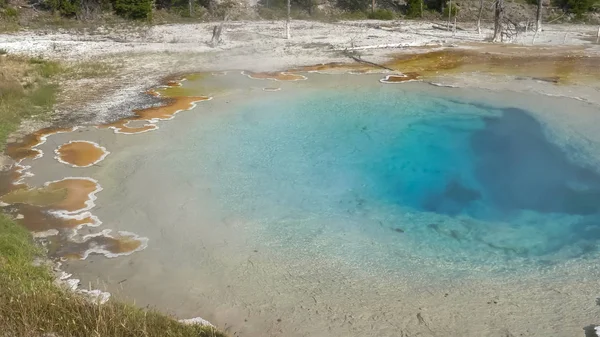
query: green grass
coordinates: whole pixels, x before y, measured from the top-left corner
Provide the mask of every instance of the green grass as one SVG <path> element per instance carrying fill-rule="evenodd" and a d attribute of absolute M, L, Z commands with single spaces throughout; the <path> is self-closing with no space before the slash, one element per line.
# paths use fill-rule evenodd
<path fill-rule="evenodd" d="M 17 128 L 22 119 L 29 118 L 45 118 L 50 115 L 58 92 L 58 86 L 51 82 L 53 78 L 62 73 L 62 69 L 58 63 L 39 59 L 26 59 L 21 57 L 6 55 L 0 59 L 0 148 L 4 147 L 7 136 Z"/>
<path fill-rule="evenodd" d="M 102 305 L 90 301 L 82 296 L 66 290 L 57 285 L 48 266 L 33 264 L 36 258 L 44 258 L 44 252 L 33 240 L 28 231 L 0 212 L 0 337 L 14 336 L 33 337 L 57 335 L 62 337 L 77 336 L 97 336 L 126 337 L 149 336 L 164 337 L 225 337 L 222 333 L 208 327 L 182 324 L 170 317 L 153 310 L 145 310 L 113 299 Z M 114 69 L 110 67 L 98 67 L 98 63 L 80 63 L 66 66 L 38 58 L 29 59 L 8 55 L 0 58 L 0 148 L 4 148 L 7 136 L 16 129 L 22 120 L 30 118 L 45 118 L 51 114 L 59 89 L 60 80 L 73 75 L 78 78 L 101 76 L 106 76 Z"/>
<path fill-rule="evenodd" d="M 19 12 L 17 8 L 11 7 L 6 4 L 2 5 L 2 1 L 0 0 L 0 33 L 7 32 L 13 32 L 19 30 L 19 25 L 18 21 L 19 17 Z"/>
<path fill-rule="evenodd" d="M 39 107 L 46 111 L 50 110 L 56 101 L 56 94 L 58 90 L 58 86 L 55 84 L 46 84 L 39 86 L 31 93 L 30 98 L 31 102 L 34 106 Z"/>
<path fill-rule="evenodd" d="M 38 68 L 37 70 L 40 76 L 44 78 L 50 78 L 61 73 L 63 70 L 60 65 L 56 62 L 53 62 L 44 61 L 35 64 L 38 64 Z"/>
<path fill-rule="evenodd" d="M 5 7 L 3 11 L 2 16 L 8 19 L 17 19 L 19 16 L 19 12 L 17 8 L 11 7 Z"/>
<path fill-rule="evenodd" d="M 394 12 L 386 9 L 378 9 L 373 12 L 369 12 L 367 15 L 369 19 L 380 20 L 391 20 L 395 19 L 396 15 Z"/>

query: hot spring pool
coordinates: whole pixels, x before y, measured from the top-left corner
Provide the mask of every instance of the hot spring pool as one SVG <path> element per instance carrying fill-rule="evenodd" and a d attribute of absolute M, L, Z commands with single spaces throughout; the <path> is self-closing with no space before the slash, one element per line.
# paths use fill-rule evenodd
<path fill-rule="evenodd" d="M 211 190 L 229 214 L 259 224 L 263 243 L 278 244 L 284 238 L 302 237 L 313 241 L 324 254 L 340 254 L 347 258 L 362 260 L 370 255 L 369 249 L 345 249 L 334 242 L 323 242 L 319 230 L 344 232 L 357 231 L 401 254 L 455 259 L 475 263 L 517 259 L 543 263 L 595 254 L 600 236 L 600 176 L 596 167 L 569 154 L 568 144 L 556 143 L 532 113 L 518 107 L 500 107 L 489 103 L 395 87 L 372 86 L 359 90 L 341 87 L 297 90 L 249 100 L 221 118 L 207 122 L 200 117 L 183 136 L 183 143 L 199 145 L 179 151 L 169 151 L 162 156 L 164 163 L 172 163 L 175 176 L 193 181 L 196 176 L 212 177 Z M 382 264 L 395 263 L 384 258 Z"/>
<path fill-rule="evenodd" d="M 592 133 L 600 121 L 599 108 L 581 102 L 538 95 L 436 87 L 425 83 L 379 84 L 377 75 L 310 75 L 307 81 L 275 82 L 248 79 L 237 73 L 184 82 L 184 89 L 215 97 L 161 125 L 160 130 L 137 136 L 120 136 L 94 131 L 112 152 L 101 168 L 91 168 L 105 189 L 97 202 L 99 216 L 113 227 L 131 229 L 150 238 L 147 250 L 115 260 L 95 258 L 69 266 L 87 280 L 100 277 L 114 293 L 125 287 L 125 293 L 137 298 L 146 293 L 143 303 L 168 307 L 181 316 L 202 316 L 243 336 L 407 336 L 420 335 L 507 336 L 504 332 L 561 336 L 593 323 L 599 241 L 600 237 L 600 170 L 598 164 L 598 138 Z M 275 92 L 261 90 L 272 83 L 283 90 Z M 127 277 L 126 286 L 116 282 Z"/>

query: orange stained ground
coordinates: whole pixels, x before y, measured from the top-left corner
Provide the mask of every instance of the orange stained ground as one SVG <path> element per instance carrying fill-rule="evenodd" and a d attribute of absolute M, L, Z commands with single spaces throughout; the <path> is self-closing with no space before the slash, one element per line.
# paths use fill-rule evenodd
<path fill-rule="evenodd" d="M 22 189 L 15 190 L 5 195 L 0 197 L 0 201 L 9 204 L 21 203 L 35 206 L 46 207 L 53 210 L 73 212 L 87 208 L 86 202 L 90 200 L 91 194 L 95 192 L 100 186 L 92 180 L 76 178 L 67 178 L 62 180 L 50 183 L 46 186 L 40 188 Z"/>
<path fill-rule="evenodd" d="M 478 72 L 493 74 L 521 76 L 558 84 L 569 83 L 597 83 L 600 79 L 600 58 L 583 55 L 579 50 L 561 50 L 557 52 L 549 52 L 542 49 L 536 49 L 534 53 L 528 53 L 529 47 L 516 46 L 518 47 L 506 46 L 494 48 L 486 46 L 489 52 L 474 50 L 455 49 L 408 54 L 400 54 L 394 55 L 392 60 L 381 65 L 412 76 L 418 75 L 420 77 L 442 76 L 446 74 Z M 361 73 L 382 69 L 372 65 L 357 63 L 329 63 L 290 69 L 290 73 L 300 72 L 340 70 L 356 73 Z"/>
<path fill-rule="evenodd" d="M 373 66 L 361 63 L 347 63 L 333 62 L 331 63 L 322 64 L 299 67 L 289 71 L 291 72 L 295 72 L 328 71 L 332 70 L 341 71 L 366 72 L 378 69 L 378 68 Z"/>
<path fill-rule="evenodd" d="M 60 160 L 69 164 L 82 167 L 91 165 L 97 163 L 102 157 L 106 155 L 106 151 L 104 149 L 93 143 L 81 141 L 75 141 L 61 145 L 57 150 L 58 156 Z"/>
<path fill-rule="evenodd" d="M 526 52 L 527 48 L 508 47 L 503 49 L 502 53 L 488 53 L 479 51 L 463 50 L 447 50 L 407 55 L 397 55 L 392 61 L 385 63 L 388 67 L 405 73 L 412 72 L 418 73 L 423 76 L 439 76 L 445 74 L 479 72 L 493 74 L 521 76 L 544 79 L 550 79 L 555 83 L 569 83 L 576 82 L 580 83 L 597 82 L 600 78 L 600 58 L 580 55 L 576 51 L 566 54 L 547 54 L 542 51 L 532 54 Z"/>

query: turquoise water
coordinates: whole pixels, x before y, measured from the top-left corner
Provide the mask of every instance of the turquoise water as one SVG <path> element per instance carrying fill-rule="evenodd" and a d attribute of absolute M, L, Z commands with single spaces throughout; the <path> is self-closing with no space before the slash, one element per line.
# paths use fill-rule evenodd
<path fill-rule="evenodd" d="M 192 138 L 193 152 L 167 154 L 165 159 L 177 163 L 174 168 L 178 176 L 210 176 L 211 190 L 226 214 L 245 219 L 256 233 L 256 241 L 285 254 L 315 258 L 338 258 L 366 269 L 398 270 L 410 262 L 469 267 L 474 265 L 497 269 L 551 265 L 573 259 L 595 256 L 600 238 L 600 175 L 595 167 L 576 162 L 547 136 L 543 126 L 533 115 L 517 107 L 504 107 L 457 98 L 451 94 L 435 96 L 425 91 L 375 87 L 355 90 L 341 88 L 307 89 L 257 98 L 231 107 L 231 112 L 214 119 L 198 119 L 184 139 Z"/>

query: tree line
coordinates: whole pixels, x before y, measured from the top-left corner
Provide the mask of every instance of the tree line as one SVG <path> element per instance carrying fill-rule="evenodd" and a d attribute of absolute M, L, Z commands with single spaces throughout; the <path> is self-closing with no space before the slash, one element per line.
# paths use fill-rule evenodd
<path fill-rule="evenodd" d="M 212 0 L 39 0 L 35 3 L 36 9 L 43 9 L 54 12 L 66 17 L 74 17 L 80 19 L 90 19 L 101 13 L 110 12 L 128 19 L 150 19 L 154 10 L 167 10 L 179 13 L 183 16 L 192 16 L 196 7 L 213 14 L 218 6 L 222 5 L 224 1 Z M 377 19 L 391 19 L 399 14 L 411 18 L 423 17 L 424 13 L 434 13 L 445 17 L 454 16 L 459 12 L 461 1 L 450 0 L 333 0 L 337 9 L 351 13 L 363 13 L 369 17 Z M 582 18 L 584 14 L 594 11 L 600 12 L 600 0 L 551 0 L 550 5 L 562 9 L 567 13 L 572 13 L 578 18 Z M 318 10 L 319 5 L 324 0 L 289 0 L 291 8 L 296 12 L 301 11 L 310 16 L 314 15 Z M 288 9 L 288 0 L 259 0 L 258 5 L 259 9 L 279 10 L 283 13 Z M 496 0 L 492 3 L 493 11 L 502 11 L 505 0 Z M 524 0 L 531 4 L 540 4 L 541 0 Z M 0 7 L 7 5 L 9 0 L 0 0 Z M 488 4 L 485 10 L 489 10 L 490 0 L 486 0 Z M 480 11 L 484 10 L 482 1 Z"/>
<path fill-rule="evenodd" d="M 388 10 L 405 16 L 411 18 L 415 18 L 423 16 L 424 12 L 428 12 L 440 14 L 444 17 L 457 15 L 464 1 L 446 0 L 407 0 L 403 1 L 397 0 L 335 0 L 335 6 L 339 9 L 351 12 L 361 12 L 368 13 L 378 10 Z M 600 12 L 600 0 L 542 0 L 545 6 L 549 5 L 553 7 L 562 9 L 567 13 L 572 13 L 579 17 L 586 13 L 595 11 Z M 290 0 L 291 6 L 297 10 L 302 10 L 306 12 L 310 15 L 315 12 L 319 2 L 318 0 Z M 285 9 L 288 0 L 258 0 L 261 7 L 277 9 Z M 537 5 L 541 2 L 537 0 L 525 0 L 527 4 Z M 493 3 L 489 0 L 486 1 L 488 7 L 483 9 L 488 10 Z"/>

